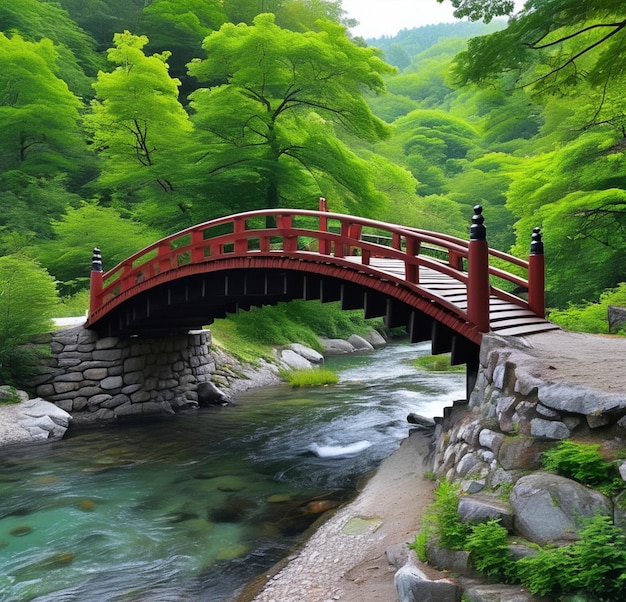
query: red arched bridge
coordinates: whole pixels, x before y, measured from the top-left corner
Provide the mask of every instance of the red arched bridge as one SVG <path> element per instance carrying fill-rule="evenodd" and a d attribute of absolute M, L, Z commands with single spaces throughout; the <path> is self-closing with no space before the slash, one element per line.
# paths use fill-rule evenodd
<path fill-rule="evenodd" d="M 103 274 L 100 252 L 96 248 L 92 270 L 90 309 L 86 326 L 105 336 L 159 336 L 197 329 L 238 310 L 296 299 L 340 301 L 343 309 L 363 309 L 366 318 L 383 316 L 387 327 L 405 326 L 412 342 L 431 340 L 434 354 L 451 351 L 453 363 L 475 363 L 483 334 L 524 335 L 557 328 L 544 319 L 544 274 L 543 251 L 539 229 L 535 230 L 528 262 L 488 247 L 480 205 L 475 208 L 469 241 L 447 235 L 326 211 L 323 198 L 318 211 L 282 209 L 255 211 L 228 216 L 203 223 L 159 240 Z"/>

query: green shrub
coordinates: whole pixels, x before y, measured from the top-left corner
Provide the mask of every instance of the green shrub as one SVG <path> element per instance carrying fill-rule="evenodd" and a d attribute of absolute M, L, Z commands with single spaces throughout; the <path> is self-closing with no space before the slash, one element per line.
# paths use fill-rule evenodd
<path fill-rule="evenodd" d="M 498 518 L 471 526 L 471 532 L 467 537 L 466 548 L 470 555 L 476 569 L 488 576 L 497 578 L 506 583 L 514 582 L 516 575 L 515 562 L 508 548 L 508 532 L 500 523 Z"/>
<path fill-rule="evenodd" d="M 281 372 L 281 376 L 293 387 L 306 387 L 321 386 L 331 384 L 336 384 L 339 380 L 338 374 L 330 370 L 321 368 L 311 368 L 292 371 L 285 371 Z"/>
<path fill-rule="evenodd" d="M 607 290 L 601 294 L 598 302 L 581 305 L 570 305 L 567 309 L 550 311 L 549 315 L 549 319 L 565 329 L 583 332 L 596 333 L 608 333 L 608 325 L 607 312 L 609 304 L 621 307 L 626 307 L 626 283 L 621 283 L 616 288 Z M 619 334 L 626 334 L 626 330 L 622 329 Z"/>
<path fill-rule="evenodd" d="M 609 516 L 599 515 L 587 520 L 580 534 L 580 540 L 563 547 L 542 550 L 537 556 L 524 558 L 517 562 L 518 574 L 522 583 L 531 593 L 546 596 L 556 596 L 583 591 L 602 601 L 611 602 L 621 601 L 626 590 L 626 535 L 623 530 L 613 524 Z"/>
<path fill-rule="evenodd" d="M 569 440 L 565 440 L 542 455 L 542 463 L 544 468 L 580 482 L 585 485 L 593 487 L 608 495 L 613 495 L 623 489 L 625 484 L 618 471 L 616 465 L 606 461 L 599 453 L 599 445 L 585 444 Z"/>
<path fill-rule="evenodd" d="M 458 490 L 453 484 L 441 480 L 434 493 L 435 501 L 425 512 L 422 530 L 427 537 L 435 536 L 441 547 L 454 550 L 460 550 L 464 548 L 469 531 L 469 526 L 461 522 L 457 512 L 459 499 Z"/>
<path fill-rule="evenodd" d="M 35 261 L 23 255 L 9 255 L 0 258 L 0 383 L 23 384 L 37 368 L 38 356 L 35 349 L 23 346 L 32 336 L 52 329 L 52 318 L 58 305 L 58 298 L 54 279 Z"/>

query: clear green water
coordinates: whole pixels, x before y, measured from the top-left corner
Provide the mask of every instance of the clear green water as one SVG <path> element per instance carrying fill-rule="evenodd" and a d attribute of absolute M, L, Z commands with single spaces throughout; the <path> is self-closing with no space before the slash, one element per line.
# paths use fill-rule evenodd
<path fill-rule="evenodd" d="M 353 496 L 357 481 L 397 447 L 411 428 L 405 418 L 409 411 L 434 416 L 453 400 L 464 396 L 464 376 L 420 373 L 407 362 L 428 350 L 424 345 L 395 345 L 368 355 L 354 355 L 329 361 L 327 365 L 341 374 L 339 385 L 302 391 L 281 386 L 253 391 L 241 396 L 235 407 L 207 409 L 169 418 L 73 431 L 62 442 L 1 450 L 0 455 L 0 598 L 3 602 L 54 601 L 124 602 L 231 601 L 249 580 L 288 554 L 317 515 L 310 512 L 310 500 L 344 501 Z"/>

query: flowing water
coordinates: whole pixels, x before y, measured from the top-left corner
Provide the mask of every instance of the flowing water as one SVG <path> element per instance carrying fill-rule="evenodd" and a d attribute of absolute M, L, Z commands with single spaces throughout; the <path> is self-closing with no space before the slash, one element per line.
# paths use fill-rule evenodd
<path fill-rule="evenodd" d="M 206 409 L 142 423 L 126 423 L 97 428 L 70 430 L 70 436 L 57 443 L 0 450 L 0 600 L 7 602 L 126 602 L 229 601 L 254 576 L 286 556 L 320 511 L 353 497 L 357 481 L 399 446 L 408 433 L 407 413 L 440 416 L 444 406 L 464 396 L 464 374 L 428 374 L 410 366 L 411 359 L 428 352 L 428 346 L 399 344 L 365 355 L 356 354 L 328 360 L 327 366 L 340 373 L 339 385 L 302 390 L 279 385 L 242 394 L 236 406 Z"/>

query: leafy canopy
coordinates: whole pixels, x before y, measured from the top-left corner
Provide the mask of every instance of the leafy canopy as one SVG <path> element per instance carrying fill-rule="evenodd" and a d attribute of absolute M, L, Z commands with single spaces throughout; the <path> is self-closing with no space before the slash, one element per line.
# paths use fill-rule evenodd
<path fill-rule="evenodd" d="M 351 153 L 340 137 L 353 136 L 359 139 L 374 141 L 389 134 L 386 125 L 373 115 L 362 95 L 364 88 L 379 93 L 385 89 L 381 74 L 393 72 L 393 68 L 383 62 L 375 49 L 357 47 L 349 40 L 343 27 L 333 23 L 318 21 L 319 31 L 295 32 L 279 28 L 273 14 L 261 14 L 254 18 L 254 25 L 228 23 L 206 38 L 203 45 L 207 58 L 189 63 L 189 73 L 209 85 L 191 94 L 194 122 L 207 149 L 201 164 L 208 176 L 219 179 L 222 189 L 227 186 L 243 197 L 241 202 L 249 207 L 277 207 L 280 203 L 299 204 L 326 192 L 319 189 L 318 178 L 330 177 L 348 193 L 359 197 L 365 204 L 375 202 L 377 195 L 371 184 L 367 166 Z"/>

